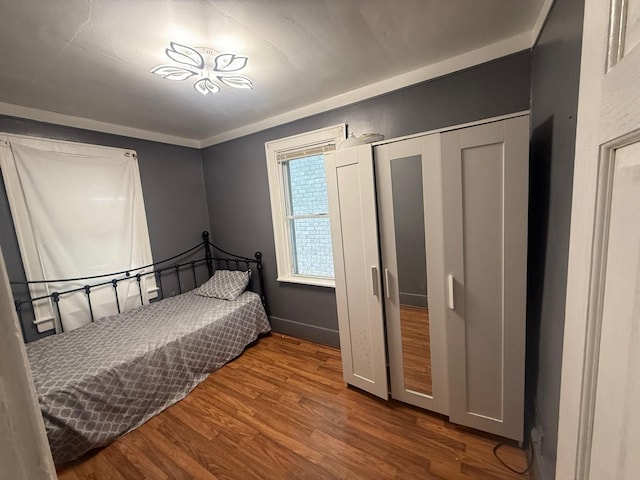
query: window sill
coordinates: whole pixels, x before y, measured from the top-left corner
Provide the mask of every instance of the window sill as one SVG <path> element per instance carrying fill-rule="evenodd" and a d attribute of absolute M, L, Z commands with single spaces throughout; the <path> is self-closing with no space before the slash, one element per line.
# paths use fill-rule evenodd
<path fill-rule="evenodd" d="M 50 331 L 55 329 L 55 321 L 54 317 L 47 317 L 37 320 L 33 320 L 33 324 L 35 324 L 39 333 Z"/>
<path fill-rule="evenodd" d="M 288 277 L 278 277 L 277 280 L 279 282 L 300 284 L 325 287 L 335 288 L 335 280 L 331 279 L 327 279 L 310 277 L 295 277 L 292 276 Z"/>

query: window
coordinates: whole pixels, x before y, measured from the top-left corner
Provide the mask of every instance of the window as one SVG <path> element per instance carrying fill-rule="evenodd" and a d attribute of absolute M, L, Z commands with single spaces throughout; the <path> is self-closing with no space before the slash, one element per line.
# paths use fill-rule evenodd
<path fill-rule="evenodd" d="M 0 135 L 0 164 L 15 227 L 27 280 L 75 278 L 137 268 L 152 263 L 152 259 L 136 153 L 130 150 L 19 136 Z M 71 330 L 89 322 L 90 316 L 84 291 L 62 296 L 59 304 L 64 330 Z M 112 285 L 91 289 L 91 301 L 95 319 L 117 313 Z M 40 332 L 59 327 L 56 312 L 48 299 L 34 303 L 35 324 Z M 123 310 L 140 306 L 140 295 L 135 281 L 117 283 L 120 306 Z M 53 285 L 31 284 L 30 291 L 32 298 L 47 295 L 54 291 L 83 287 L 83 282 Z M 155 279 L 150 275 L 142 278 L 141 287 L 145 303 L 156 294 Z"/>
<path fill-rule="evenodd" d="M 346 125 L 339 125 L 265 143 L 278 275 L 278 281 L 327 286 L 334 286 L 334 278 L 329 215 L 324 165 L 324 153 L 335 150 L 338 143 L 345 139 Z"/>
<path fill-rule="evenodd" d="M 285 205 L 287 218 L 289 226 L 293 260 L 292 267 L 294 275 L 328 278 L 334 278 L 332 256 L 327 194 L 324 167 L 324 155 L 317 154 L 295 159 L 283 163 L 285 190 L 288 190 Z"/>

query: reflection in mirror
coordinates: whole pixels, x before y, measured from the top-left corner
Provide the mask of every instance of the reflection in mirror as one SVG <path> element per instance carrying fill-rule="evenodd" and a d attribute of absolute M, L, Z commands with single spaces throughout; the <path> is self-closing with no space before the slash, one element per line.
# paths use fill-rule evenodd
<path fill-rule="evenodd" d="M 427 282 L 425 235 L 421 155 L 391 160 L 392 189 L 398 277 L 397 281 L 400 305 L 400 315 L 403 365 L 405 389 L 432 396 L 431 360 Z"/>

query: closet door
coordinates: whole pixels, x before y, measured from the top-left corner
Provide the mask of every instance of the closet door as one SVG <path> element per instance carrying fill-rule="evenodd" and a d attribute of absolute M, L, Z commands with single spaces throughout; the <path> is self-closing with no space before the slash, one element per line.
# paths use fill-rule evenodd
<path fill-rule="evenodd" d="M 445 319 L 442 220 L 442 200 L 440 135 L 436 134 L 381 145 L 374 148 L 380 227 L 380 233 L 391 388 L 392 398 L 444 414 L 448 414 L 448 398 Z"/>
<path fill-rule="evenodd" d="M 447 284 L 447 316 L 450 399 L 450 421 L 521 441 L 523 437 L 524 375 L 528 189 L 528 116 L 442 133 L 445 253 L 445 272 Z"/>
<path fill-rule="evenodd" d="M 331 153 L 325 155 L 325 161 L 335 275 L 335 284 L 343 374 L 345 382 L 385 399 L 389 398 L 388 393 L 380 268 L 378 248 L 377 224 L 372 152 L 369 144 Z"/>

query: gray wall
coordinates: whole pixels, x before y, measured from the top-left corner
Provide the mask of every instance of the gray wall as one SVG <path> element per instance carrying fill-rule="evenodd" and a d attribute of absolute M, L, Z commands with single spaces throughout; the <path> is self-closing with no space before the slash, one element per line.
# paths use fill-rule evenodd
<path fill-rule="evenodd" d="M 562 350 L 573 171 L 573 167 L 584 0 L 556 0 L 532 55 L 532 121 L 530 195 L 528 333 L 527 412 L 536 414 L 528 419 L 543 435 L 543 451 L 536 449 L 536 478 L 543 480 L 554 478 L 555 472 Z"/>
<path fill-rule="evenodd" d="M 203 152 L 205 182 L 213 237 L 222 248 L 229 248 L 240 254 L 249 254 L 257 250 L 264 251 L 266 286 L 274 330 L 334 345 L 338 344 L 335 290 L 328 288 L 280 283 L 276 280 L 275 255 L 267 177 L 264 142 L 340 123 L 346 123 L 356 134 L 376 132 L 391 138 L 528 109 L 530 104 L 530 52 L 518 54 L 385 95 L 287 124 L 207 148 Z"/>
<path fill-rule="evenodd" d="M 201 240 L 201 231 L 209 229 L 209 223 L 203 176 L 200 150 L 119 136 L 59 126 L 15 118 L 0 116 L 0 132 L 35 136 L 124 148 L 137 150 L 140 173 L 151 244 L 154 260 L 160 260 L 191 247 Z M 14 281 L 21 281 L 25 278 L 4 186 L 0 181 L 0 241 L 10 279 Z M 41 336 L 30 322 L 25 321 L 25 330 L 29 341 Z"/>

